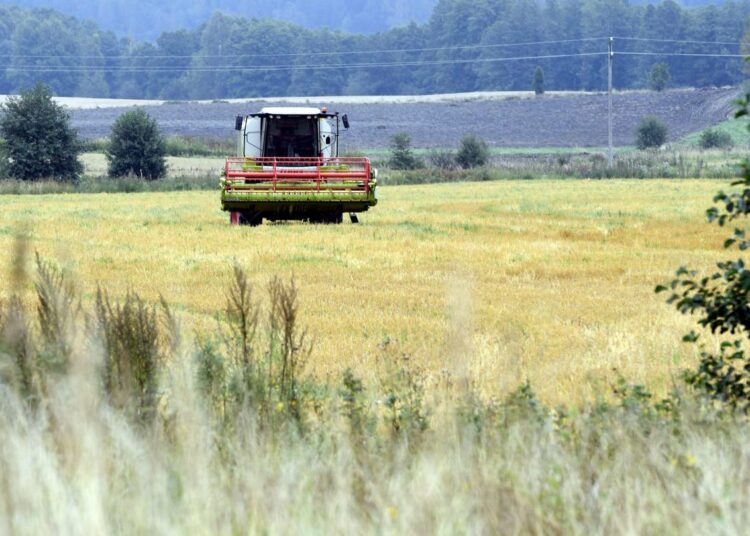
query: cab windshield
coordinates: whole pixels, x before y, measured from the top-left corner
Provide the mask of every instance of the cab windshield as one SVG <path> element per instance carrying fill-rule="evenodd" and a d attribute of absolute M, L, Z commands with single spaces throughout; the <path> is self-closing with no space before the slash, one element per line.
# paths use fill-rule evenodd
<path fill-rule="evenodd" d="M 318 118 L 307 116 L 272 116 L 265 119 L 267 124 L 263 155 L 270 157 L 315 157 L 319 156 L 318 123 Z"/>

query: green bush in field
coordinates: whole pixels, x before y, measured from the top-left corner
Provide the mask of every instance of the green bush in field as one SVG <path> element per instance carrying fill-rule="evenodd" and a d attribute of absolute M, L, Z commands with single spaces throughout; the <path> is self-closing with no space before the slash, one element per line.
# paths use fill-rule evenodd
<path fill-rule="evenodd" d="M 166 144 L 158 128 L 156 121 L 143 110 L 137 109 L 122 114 L 113 125 L 110 140 L 106 155 L 108 162 L 108 176 L 113 177 L 121 177 L 132 175 L 148 180 L 153 180 L 165 177 L 167 170 L 165 157 L 166 151 Z"/>
<path fill-rule="evenodd" d="M 668 130 L 667 127 L 661 120 L 654 116 L 647 116 L 642 118 L 641 122 L 636 132 L 636 144 L 639 149 L 657 148 L 661 146 L 666 142 Z"/>
<path fill-rule="evenodd" d="M 4 141 L 4 165 L 9 176 L 21 180 L 32 180 L 47 179 L 76 181 L 84 169 L 78 159 L 81 147 L 77 137 L 77 132 L 71 127 L 69 115 L 62 107 L 52 101 L 52 95 L 49 88 L 40 83 L 30 90 L 22 91 L 19 97 L 10 97 L 6 103 L 0 106 L 0 136 Z"/>
<path fill-rule="evenodd" d="M 415 156 L 411 147 L 411 137 L 406 133 L 397 133 L 390 139 L 391 155 L 389 161 L 389 167 L 393 169 L 403 170 L 416 169 L 424 166 L 419 158 Z"/>
<path fill-rule="evenodd" d="M 724 248 L 736 248 L 737 257 L 716 262 L 717 269 L 713 274 L 699 277 L 697 271 L 682 267 L 676 271 L 674 279 L 669 284 L 657 286 L 656 292 L 669 292 L 668 303 L 673 304 L 681 313 L 699 315 L 698 324 L 703 328 L 708 328 L 712 334 L 727 335 L 717 347 L 713 342 L 700 344 L 700 358 L 697 370 L 688 372 L 686 376 L 687 383 L 699 389 L 711 399 L 746 413 L 750 412 L 750 357 L 745 353 L 750 337 L 750 273 L 744 257 L 750 245 L 743 223 L 750 214 L 750 159 L 742 162 L 742 177 L 732 183 L 738 190 L 728 193 L 721 191 L 713 198 L 718 205 L 707 209 L 707 219 L 723 227 L 731 225 L 734 231 L 724 240 Z M 736 114 L 736 118 L 749 116 L 750 92 L 739 101 L 740 108 Z M 692 331 L 683 338 L 685 342 L 696 343 L 700 341 L 700 334 Z"/>
<path fill-rule="evenodd" d="M 649 73 L 648 78 L 649 87 L 656 91 L 662 91 L 665 89 L 671 78 L 671 74 L 667 64 L 663 62 L 659 63 L 653 64 Z"/>
<path fill-rule="evenodd" d="M 456 156 L 456 160 L 460 167 L 467 169 L 482 166 L 486 164 L 489 158 L 489 150 L 485 141 L 474 135 L 470 134 L 465 136 L 461 139 L 459 148 Z"/>
<path fill-rule="evenodd" d="M 428 157 L 430 165 L 435 168 L 445 171 L 451 171 L 457 168 L 456 156 L 453 152 L 444 150 L 432 150 Z"/>
<path fill-rule="evenodd" d="M 728 148 L 732 147 L 733 143 L 731 135 L 729 133 L 715 129 L 710 128 L 703 131 L 700 136 L 699 143 L 700 147 L 704 149 L 719 148 Z"/>
<path fill-rule="evenodd" d="M 0 179 L 5 179 L 8 175 L 8 168 L 7 170 L 8 159 L 7 154 L 5 148 L 5 141 L 0 137 Z"/>

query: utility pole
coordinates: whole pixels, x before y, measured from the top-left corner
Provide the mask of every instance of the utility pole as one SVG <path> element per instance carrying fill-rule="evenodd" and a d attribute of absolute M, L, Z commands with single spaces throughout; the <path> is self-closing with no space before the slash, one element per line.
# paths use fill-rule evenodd
<path fill-rule="evenodd" d="M 613 37 L 610 37 L 608 41 L 608 167 L 610 170 L 613 166 L 613 129 L 612 106 L 612 94 L 613 90 L 612 86 L 613 70 Z"/>

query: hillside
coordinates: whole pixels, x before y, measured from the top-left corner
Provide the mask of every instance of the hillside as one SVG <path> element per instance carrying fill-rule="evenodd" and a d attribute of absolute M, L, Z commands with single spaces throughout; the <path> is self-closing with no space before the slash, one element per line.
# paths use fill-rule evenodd
<path fill-rule="evenodd" d="M 494 147 L 601 147 L 607 144 L 607 94 L 571 94 L 549 95 L 539 98 L 523 98 L 514 93 L 511 97 L 451 96 L 447 98 L 404 98 L 374 102 L 372 98 L 342 98 L 339 105 L 334 97 L 321 101 L 301 99 L 304 103 L 327 106 L 349 115 L 353 127 L 342 136 L 342 150 L 386 148 L 393 133 L 409 132 L 415 147 L 455 147 L 465 133 L 476 133 Z M 656 115 L 668 125 L 670 139 L 675 140 L 726 119 L 731 113 L 738 90 L 733 88 L 717 89 L 681 89 L 662 92 L 625 92 L 616 94 L 614 100 L 614 142 L 616 146 L 632 145 L 636 126 L 644 115 Z M 192 103 L 175 103 L 145 106 L 146 110 L 155 118 L 166 134 L 224 139 L 233 136 L 234 116 L 256 111 L 265 105 L 288 104 L 283 101 L 248 101 L 242 102 Z M 112 123 L 126 108 L 71 109 L 73 123 L 84 138 L 99 138 L 108 135 Z"/>

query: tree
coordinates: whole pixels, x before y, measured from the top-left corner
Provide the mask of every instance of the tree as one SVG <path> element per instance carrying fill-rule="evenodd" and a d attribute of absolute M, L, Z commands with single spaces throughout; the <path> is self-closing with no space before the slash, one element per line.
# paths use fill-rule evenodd
<path fill-rule="evenodd" d="M 158 128 L 156 121 L 152 118 L 141 108 L 121 114 L 113 125 L 109 146 L 106 153 L 106 157 L 108 161 L 108 174 L 112 177 L 119 177 L 129 175 L 134 175 L 150 180 L 158 179 L 166 175 L 167 168 L 165 158 L 166 149 L 165 142 Z"/>
<path fill-rule="evenodd" d="M 411 146 L 411 137 L 406 133 L 398 133 L 391 137 L 390 143 L 391 151 L 391 156 L 389 160 L 389 166 L 393 169 L 406 170 L 419 168 L 423 165 L 419 158 L 414 155 Z"/>
<path fill-rule="evenodd" d="M 651 89 L 659 92 L 665 89 L 671 78 L 671 75 L 667 64 L 663 62 L 661 63 L 657 63 L 652 65 L 648 78 L 648 82 Z"/>
<path fill-rule="evenodd" d="M 636 133 L 636 144 L 639 149 L 658 148 L 666 142 L 668 130 L 666 125 L 655 116 L 647 116 L 642 119 Z"/>
<path fill-rule="evenodd" d="M 699 314 L 698 324 L 715 334 L 730 335 L 721 342 L 717 351 L 700 344 L 700 360 L 697 370 L 688 372 L 685 377 L 688 383 L 702 391 L 712 399 L 728 405 L 732 409 L 750 410 L 750 356 L 746 355 L 745 348 L 750 338 L 750 271 L 741 257 L 716 263 L 718 270 L 709 276 L 699 278 L 696 271 L 681 267 L 676 271 L 675 278 L 669 284 L 656 286 L 656 292 L 671 292 L 667 301 L 684 314 Z M 717 205 L 706 210 L 708 220 L 722 227 L 731 224 L 735 226 L 733 233 L 724 241 L 725 249 L 735 248 L 741 253 L 750 249 L 750 240 L 739 224 L 740 219 L 750 215 L 750 161 L 745 160 L 742 165 L 742 178 L 733 182 L 731 186 L 740 186 L 740 190 L 728 194 L 721 191 L 713 198 Z M 736 117 L 747 117 L 750 98 L 749 92 L 741 101 Z M 686 342 L 699 343 L 700 335 L 693 330 L 682 339 Z"/>
<path fill-rule="evenodd" d="M 702 149 L 721 148 L 732 148 L 733 142 L 731 135 L 727 132 L 717 129 L 708 128 L 701 133 L 699 140 L 699 145 Z"/>
<path fill-rule="evenodd" d="M 535 70 L 532 84 L 532 88 L 536 95 L 543 95 L 545 91 L 544 73 L 541 67 L 537 66 Z"/>
<path fill-rule="evenodd" d="M 53 101 L 50 89 L 39 82 L 33 89 L 22 91 L 19 97 L 10 97 L 6 103 L 0 106 L 0 135 L 4 140 L 4 151 L 7 162 L 7 173 L 12 177 L 23 180 L 36 180 L 44 178 L 75 181 L 83 171 L 83 167 L 78 158 L 81 148 L 76 131 L 71 127 L 69 115 L 62 107 Z"/>
<path fill-rule="evenodd" d="M 5 148 L 5 141 L 0 137 L 0 179 L 8 177 L 8 172 L 7 167 L 8 163 L 8 159 Z"/>
<path fill-rule="evenodd" d="M 459 148 L 456 157 L 456 161 L 462 168 L 466 169 L 485 165 L 489 157 L 489 150 L 485 141 L 474 135 L 470 134 L 465 136 L 461 139 Z"/>

